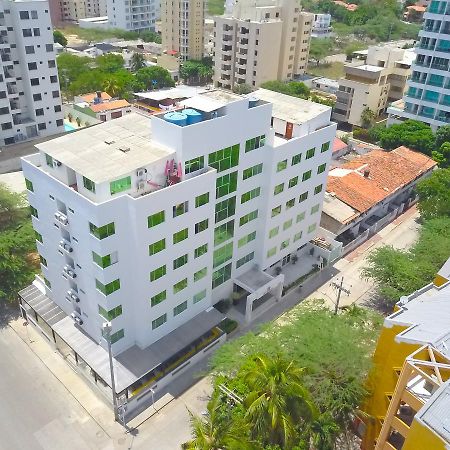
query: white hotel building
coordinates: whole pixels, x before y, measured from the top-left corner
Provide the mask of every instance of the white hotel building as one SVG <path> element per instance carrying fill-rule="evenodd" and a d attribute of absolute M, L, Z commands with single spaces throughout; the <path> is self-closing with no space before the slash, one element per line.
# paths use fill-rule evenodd
<path fill-rule="evenodd" d="M 107 367 L 107 344 L 102 335 L 102 325 L 107 319 L 113 323 L 112 344 L 117 374 L 117 389 L 131 401 L 148 387 L 160 389 L 174 370 L 178 373 L 194 358 L 225 338 L 217 326 L 223 317 L 212 305 L 230 296 L 235 286 L 247 290 L 246 315 L 249 320 L 259 300 L 268 294 L 280 300 L 284 275 L 270 276 L 265 269 L 288 258 L 315 237 L 318 229 L 336 125 L 330 121 L 331 108 L 260 88 L 250 99 L 219 90 L 206 92 L 181 102 L 185 109 L 177 113 L 159 114 L 150 118 L 133 114 L 37 145 L 39 153 L 22 159 L 42 267 L 42 276 L 20 293 L 22 307 L 60 349 L 67 344 L 76 354 L 77 363 L 81 359 L 106 384 L 110 383 Z"/>

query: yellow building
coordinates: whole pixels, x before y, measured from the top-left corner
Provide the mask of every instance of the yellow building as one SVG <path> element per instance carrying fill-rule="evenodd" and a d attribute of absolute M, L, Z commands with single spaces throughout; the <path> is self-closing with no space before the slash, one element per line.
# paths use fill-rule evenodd
<path fill-rule="evenodd" d="M 369 379 L 370 396 L 363 408 L 366 415 L 359 429 L 363 440 L 361 448 L 365 450 L 385 450 L 389 449 L 418 450 L 444 450 L 450 447 L 450 258 L 437 276 L 433 283 L 400 300 L 396 307 L 396 311 L 385 320 L 374 357 L 375 366 Z"/>

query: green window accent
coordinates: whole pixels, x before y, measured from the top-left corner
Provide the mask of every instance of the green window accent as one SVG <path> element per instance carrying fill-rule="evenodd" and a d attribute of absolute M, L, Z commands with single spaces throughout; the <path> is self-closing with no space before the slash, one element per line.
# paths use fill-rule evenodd
<path fill-rule="evenodd" d="M 229 169 L 238 165 L 239 159 L 240 146 L 241 145 L 238 144 L 225 148 L 209 154 L 208 160 L 208 164 L 213 167 L 219 172 Z"/>
<path fill-rule="evenodd" d="M 213 289 L 217 287 L 225 282 L 231 278 L 231 263 L 213 272 L 212 279 L 212 287 Z"/>
<path fill-rule="evenodd" d="M 326 163 L 319 165 L 317 170 L 317 174 L 319 174 L 323 173 L 326 169 Z"/>
<path fill-rule="evenodd" d="M 292 158 L 291 163 L 292 166 L 300 163 L 301 162 L 301 158 L 302 154 L 301 153 L 296 155 L 295 154 Z"/>
<path fill-rule="evenodd" d="M 286 209 L 288 209 L 292 208 L 295 204 L 295 197 L 294 199 L 290 199 L 290 200 L 286 202 Z"/>
<path fill-rule="evenodd" d="M 185 301 L 173 308 L 173 314 L 174 316 L 178 315 L 187 309 L 187 301 Z"/>
<path fill-rule="evenodd" d="M 234 235 L 234 220 L 232 220 L 219 226 L 215 228 L 214 233 L 214 245 L 216 246 L 221 244 L 232 238 Z"/>
<path fill-rule="evenodd" d="M 38 218 L 38 213 L 37 209 L 30 205 L 30 209 L 31 215 L 35 217 L 36 218 Z"/>
<path fill-rule="evenodd" d="M 41 255 L 39 255 L 40 260 L 41 264 L 43 264 L 46 268 L 47 266 L 47 262 L 45 258 Z"/>
<path fill-rule="evenodd" d="M 96 192 L 95 183 L 86 177 L 83 176 L 83 186 L 88 190 L 94 193 Z"/>
<path fill-rule="evenodd" d="M 233 242 L 230 242 L 224 246 L 215 250 L 214 249 L 213 260 L 213 267 L 215 268 L 221 265 L 232 258 L 233 250 Z"/>
<path fill-rule="evenodd" d="M 188 201 L 186 201 L 184 202 L 173 206 L 173 216 L 174 218 L 184 214 L 188 212 Z"/>
<path fill-rule="evenodd" d="M 311 214 L 314 214 L 318 212 L 320 205 L 318 204 L 314 206 L 311 209 Z"/>
<path fill-rule="evenodd" d="M 208 250 L 208 244 L 204 244 L 194 250 L 194 257 L 197 258 L 201 256 L 207 252 Z"/>
<path fill-rule="evenodd" d="M 278 206 L 272 209 L 271 214 L 271 216 L 272 218 L 280 214 L 281 212 L 281 205 Z"/>
<path fill-rule="evenodd" d="M 35 232 L 35 239 L 41 243 L 43 243 L 43 239 L 41 234 L 36 231 Z"/>
<path fill-rule="evenodd" d="M 269 239 L 275 237 L 277 234 L 278 236 L 279 230 L 279 226 L 272 228 L 269 232 Z"/>
<path fill-rule="evenodd" d="M 154 330 L 164 324 L 167 320 L 167 315 L 166 313 L 152 321 L 152 330 Z"/>
<path fill-rule="evenodd" d="M 330 147 L 330 142 L 325 142 L 327 143 L 322 144 L 321 149 L 321 153 L 328 151 Z"/>
<path fill-rule="evenodd" d="M 107 320 L 112 320 L 122 314 L 122 306 L 120 305 L 108 311 L 102 307 L 103 306 L 98 305 L 98 311 L 101 316 Z"/>
<path fill-rule="evenodd" d="M 100 227 L 98 227 L 91 223 L 89 223 L 90 233 L 96 237 L 96 238 L 101 240 L 115 234 L 115 226 L 114 222 L 113 222 Z"/>
<path fill-rule="evenodd" d="M 187 264 L 188 260 L 188 253 L 177 258 L 173 261 L 173 268 L 174 270 L 178 268 L 183 266 L 183 265 Z"/>
<path fill-rule="evenodd" d="M 209 202 L 209 192 L 207 192 L 205 193 L 200 195 L 195 198 L 195 207 L 197 208 L 206 204 Z"/>
<path fill-rule="evenodd" d="M 269 249 L 267 253 L 267 257 L 269 258 L 275 255 L 276 253 L 276 247 L 272 247 L 274 248 Z"/>
<path fill-rule="evenodd" d="M 25 178 L 25 182 L 27 190 L 32 191 L 30 192 L 34 192 L 33 184 L 30 180 L 26 179 Z"/>
<path fill-rule="evenodd" d="M 265 135 L 263 135 L 248 140 L 246 141 L 245 150 L 246 153 L 253 150 L 261 147 L 265 145 Z"/>
<path fill-rule="evenodd" d="M 112 265 L 111 255 L 109 255 L 101 256 L 96 253 L 92 251 L 92 254 L 93 260 L 96 264 L 102 268 L 105 268 L 111 265 Z"/>
<path fill-rule="evenodd" d="M 299 203 L 303 202 L 304 201 L 308 198 L 308 191 L 307 191 L 303 193 L 302 193 L 299 198 Z"/>
<path fill-rule="evenodd" d="M 208 227 L 208 223 L 209 223 L 208 219 L 205 219 L 195 224 L 195 234 L 197 234 L 203 231 L 205 231 Z"/>
<path fill-rule="evenodd" d="M 306 159 L 308 159 L 312 158 L 315 154 L 315 147 L 310 149 L 306 152 Z"/>
<path fill-rule="evenodd" d="M 54 166 L 53 162 L 53 158 L 50 155 L 46 154 L 45 153 L 46 163 L 49 167 L 53 167 Z"/>
<path fill-rule="evenodd" d="M 245 203 L 259 196 L 262 188 L 258 187 L 241 195 L 241 204 Z"/>
<path fill-rule="evenodd" d="M 202 156 L 189 160 L 185 162 L 185 174 L 193 173 L 194 172 L 204 168 L 204 156 Z"/>
<path fill-rule="evenodd" d="M 304 181 L 308 180 L 311 176 L 311 170 L 308 171 L 303 173 L 302 180 L 303 181 Z"/>
<path fill-rule="evenodd" d="M 176 244 L 188 238 L 188 228 L 184 228 L 186 229 L 181 230 L 178 232 L 173 234 L 173 244 Z"/>
<path fill-rule="evenodd" d="M 232 197 L 228 199 L 227 199 L 216 204 L 215 209 L 215 221 L 216 223 L 221 221 L 235 214 L 236 204 L 236 197 Z"/>
<path fill-rule="evenodd" d="M 316 229 L 317 225 L 315 223 L 309 226 L 307 231 L 309 232 L 307 233 L 310 233 Z"/>
<path fill-rule="evenodd" d="M 205 289 L 200 292 L 194 295 L 193 300 L 193 302 L 194 304 L 200 301 L 206 297 L 206 289 Z"/>
<path fill-rule="evenodd" d="M 290 240 L 291 239 L 287 239 L 283 241 L 280 246 L 280 250 L 282 250 L 287 247 L 288 247 Z"/>
<path fill-rule="evenodd" d="M 289 188 L 291 188 L 297 185 L 298 183 L 298 176 L 295 177 L 289 180 L 288 187 Z"/>
<path fill-rule="evenodd" d="M 152 282 L 160 278 L 165 275 L 166 275 L 166 265 L 163 265 L 154 270 L 150 272 L 150 281 L 152 281 Z"/>
<path fill-rule="evenodd" d="M 284 191 L 284 183 L 282 183 L 280 184 L 275 186 L 274 189 L 274 195 L 278 195 L 280 193 Z"/>
<path fill-rule="evenodd" d="M 103 285 L 100 281 L 96 279 L 95 281 L 96 283 L 96 288 L 105 295 L 107 296 L 120 289 L 120 279 L 117 279 L 105 285 Z"/>
<path fill-rule="evenodd" d="M 164 301 L 167 297 L 167 293 L 165 289 L 154 296 L 150 298 L 151 306 L 153 307 Z"/>
<path fill-rule="evenodd" d="M 50 289 L 51 289 L 51 284 L 49 280 L 47 278 L 43 277 L 45 285 Z"/>
<path fill-rule="evenodd" d="M 237 182 L 238 172 L 236 171 L 231 173 L 230 173 L 217 178 L 216 183 L 216 199 L 221 197 L 229 194 L 237 190 Z"/>
<path fill-rule="evenodd" d="M 314 189 L 314 193 L 315 195 L 321 192 L 323 188 L 323 185 L 321 184 L 317 186 Z"/>
<path fill-rule="evenodd" d="M 252 252 L 247 255 L 237 260 L 236 264 L 236 268 L 238 268 L 250 261 L 254 259 L 254 252 Z"/>
<path fill-rule="evenodd" d="M 196 282 L 203 278 L 207 275 L 207 267 L 205 267 L 194 273 L 194 282 Z"/>
<path fill-rule="evenodd" d="M 116 342 L 124 337 L 124 329 L 122 329 L 110 335 L 110 340 L 111 344 L 117 343 Z"/>
<path fill-rule="evenodd" d="M 302 231 L 299 232 L 294 235 L 293 242 L 294 240 L 294 242 L 300 239 L 301 239 L 302 235 Z"/>
<path fill-rule="evenodd" d="M 176 294 L 184 289 L 188 286 L 188 281 L 186 277 L 185 279 L 181 280 L 173 285 L 173 293 Z"/>
<path fill-rule="evenodd" d="M 283 230 L 286 230 L 292 226 L 293 220 L 291 219 L 289 220 L 285 222 L 284 222 L 283 226 Z"/>
<path fill-rule="evenodd" d="M 286 169 L 287 167 L 287 159 L 284 160 L 277 163 L 277 172 L 279 172 Z"/>
<path fill-rule="evenodd" d="M 165 238 L 162 239 L 149 245 L 149 254 L 150 256 L 162 251 L 166 248 L 166 245 Z"/>
<path fill-rule="evenodd" d="M 148 228 L 150 228 L 160 224 L 164 222 L 165 220 L 165 211 L 163 210 L 152 215 L 148 216 Z"/>
<path fill-rule="evenodd" d="M 297 223 L 303 220 L 304 220 L 305 216 L 305 212 L 301 212 L 303 213 L 298 214 L 296 220 Z"/>
<path fill-rule="evenodd" d="M 117 180 L 110 182 L 110 191 L 111 195 L 127 190 L 131 188 L 131 176 L 127 176 L 127 177 Z M 95 185 L 94 188 L 95 190 Z"/>
<path fill-rule="evenodd" d="M 254 232 L 250 233 L 247 235 L 238 240 L 238 247 L 240 248 L 248 243 L 252 241 L 256 238 L 256 231 L 252 231 Z"/>
<path fill-rule="evenodd" d="M 257 175 L 261 173 L 263 169 L 263 164 L 261 163 L 243 170 L 243 180 L 245 180 L 253 176 Z"/>
<path fill-rule="evenodd" d="M 239 226 L 242 226 L 255 219 L 258 217 L 258 210 L 255 210 L 241 217 L 240 220 Z"/>

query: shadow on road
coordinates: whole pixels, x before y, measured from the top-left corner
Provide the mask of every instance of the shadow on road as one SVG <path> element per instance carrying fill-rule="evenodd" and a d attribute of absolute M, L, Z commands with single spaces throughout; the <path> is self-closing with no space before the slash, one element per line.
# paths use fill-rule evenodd
<path fill-rule="evenodd" d="M 11 304 L 4 301 L 0 301 L 0 329 L 7 327 L 10 321 L 17 319 L 20 315 L 20 311 L 19 308 L 18 303 L 13 303 Z"/>

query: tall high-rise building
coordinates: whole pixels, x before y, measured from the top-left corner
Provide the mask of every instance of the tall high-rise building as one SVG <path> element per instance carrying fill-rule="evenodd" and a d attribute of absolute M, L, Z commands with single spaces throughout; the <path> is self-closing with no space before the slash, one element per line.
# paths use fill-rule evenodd
<path fill-rule="evenodd" d="M 190 1 L 184 0 L 162 0 L 161 5 L 161 27 L 162 43 L 163 49 L 169 52 L 176 52 L 179 56 L 179 61 L 194 60 L 200 60 L 204 55 L 204 20 L 206 3 L 205 0 L 194 0 Z"/>
<path fill-rule="evenodd" d="M 408 91 L 403 99 L 392 104 L 387 111 L 389 115 L 388 125 L 409 119 L 419 120 L 428 124 L 435 130 L 440 126 L 450 123 L 450 59 L 449 55 L 450 49 L 450 0 L 434 1 L 430 3 L 427 11 L 424 15 L 424 23 L 419 35 L 419 41 L 415 48 L 416 54 L 416 59 L 412 67 L 412 75 L 408 82 Z"/>
<path fill-rule="evenodd" d="M 44 0 L 20 1 L 0 0 L 0 9 L 0 146 L 9 145 L 26 140 L 58 133 L 64 131 L 63 117 L 58 76 L 48 2 Z"/>
<path fill-rule="evenodd" d="M 156 20 L 159 14 L 159 1 L 155 0 L 125 0 L 121 1 L 107 0 L 107 8 L 108 22 L 110 27 L 129 31 L 139 31 L 154 30 Z"/>
<path fill-rule="evenodd" d="M 310 42 L 310 36 L 313 18 L 312 14 L 301 12 L 299 4 L 294 0 L 258 0 L 254 1 L 244 0 L 235 3 L 231 14 L 220 17 L 215 17 L 214 68 L 214 85 L 230 89 L 236 84 L 246 84 L 252 87 L 257 87 L 266 81 L 277 80 L 292 80 L 295 75 L 303 74 L 307 65 Z"/>

